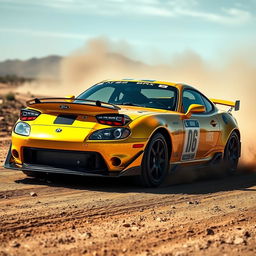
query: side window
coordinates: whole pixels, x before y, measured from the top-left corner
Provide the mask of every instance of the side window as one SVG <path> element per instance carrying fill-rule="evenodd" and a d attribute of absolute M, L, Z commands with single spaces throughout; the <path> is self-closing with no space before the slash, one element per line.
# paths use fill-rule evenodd
<path fill-rule="evenodd" d="M 204 105 L 206 109 L 206 113 L 208 113 L 212 111 L 213 110 L 213 106 L 207 98 L 202 95 L 201 96 L 204 102 Z"/>
<path fill-rule="evenodd" d="M 203 99 L 202 100 L 201 94 L 193 90 L 185 90 L 183 93 L 182 101 L 184 113 L 186 113 L 188 109 L 191 104 L 198 104 L 206 106 L 205 105 Z"/>

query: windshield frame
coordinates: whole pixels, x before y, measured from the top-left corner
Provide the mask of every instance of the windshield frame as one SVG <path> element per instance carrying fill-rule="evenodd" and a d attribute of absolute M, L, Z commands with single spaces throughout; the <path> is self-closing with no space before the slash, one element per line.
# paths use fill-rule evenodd
<path fill-rule="evenodd" d="M 88 97 L 97 91 L 96 88 L 101 85 L 114 85 L 113 87 L 117 85 L 124 86 L 128 84 L 134 83 L 134 84 L 147 86 L 158 86 L 158 88 L 162 88 L 164 90 L 169 90 L 174 92 L 174 100 L 173 109 L 163 108 L 158 107 L 154 106 L 150 107 L 151 106 L 138 105 L 135 103 L 130 105 L 128 104 L 120 104 L 112 102 L 106 102 L 106 103 L 115 105 L 120 106 L 128 106 L 145 108 L 162 110 L 171 111 L 177 112 L 179 100 L 179 91 L 177 87 L 170 85 L 162 83 L 149 82 L 139 81 L 130 81 L 132 80 L 127 81 L 119 80 L 121 81 L 118 80 L 114 81 L 103 81 L 92 86 L 80 94 L 75 98 L 83 100 L 82 99 L 81 97 L 88 91 L 92 91 L 90 95 L 86 96 Z M 103 102 L 104 102 L 99 99 L 97 100 Z M 171 89 L 166 89 L 169 88 Z"/>

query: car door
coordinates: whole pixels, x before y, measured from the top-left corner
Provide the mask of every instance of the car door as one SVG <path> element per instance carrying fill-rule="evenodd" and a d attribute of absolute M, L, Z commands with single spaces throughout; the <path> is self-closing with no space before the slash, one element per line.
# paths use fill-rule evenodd
<path fill-rule="evenodd" d="M 183 150 L 181 158 L 182 161 L 190 161 L 202 159 L 207 159 L 215 149 L 219 136 L 219 125 L 218 120 L 216 116 L 217 112 L 216 108 L 214 106 L 207 98 L 197 91 L 193 89 L 184 89 L 182 96 L 182 104 L 184 113 L 186 113 L 188 109 L 191 104 L 199 104 L 205 106 L 205 113 L 192 114 L 190 118 L 183 121 L 184 137 L 183 146 Z"/>

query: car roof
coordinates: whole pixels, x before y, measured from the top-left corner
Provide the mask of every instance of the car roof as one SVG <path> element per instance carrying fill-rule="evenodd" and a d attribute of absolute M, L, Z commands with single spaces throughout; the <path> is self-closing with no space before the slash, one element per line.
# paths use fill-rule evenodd
<path fill-rule="evenodd" d="M 111 81 L 116 82 L 120 81 L 133 82 L 139 82 L 148 83 L 163 84 L 169 86 L 175 87 L 180 89 L 185 88 L 191 88 L 195 89 L 192 86 L 181 83 L 177 83 L 165 81 L 156 80 L 146 79 L 137 79 L 126 78 L 122 79 L 112 79 L 101 81 L 104 82 Z"/>

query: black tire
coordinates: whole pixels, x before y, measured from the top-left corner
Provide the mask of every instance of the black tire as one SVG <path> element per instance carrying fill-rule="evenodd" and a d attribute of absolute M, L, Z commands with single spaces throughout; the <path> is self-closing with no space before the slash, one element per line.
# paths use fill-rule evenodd
<path fill-rule="evenodd" d="M 168 147 L 164 137 L 161 133 L 156 133 L 150 140 L 145 150 L 142 162 L 141 174 L 140 178 L 143 185 L 147 187 L 156 187 L 161 185 L 165 179 L 168 173 L 169 166 Z"/>
<path fill-rule="evenodd" d="M 228 173 L 233 174 L 237 169 L 239 159 L 240 155 L 240 147 L 241 147 L 239 138 L 236 132 L 233 132 L 230 136 L 225 147 L 224 154 L 224 161 L 227 167 L 227 169 Z"/>

